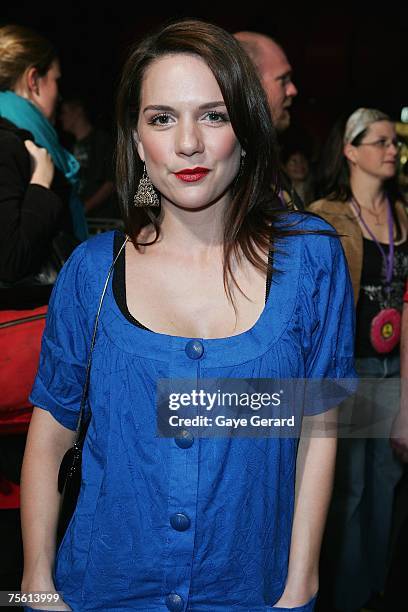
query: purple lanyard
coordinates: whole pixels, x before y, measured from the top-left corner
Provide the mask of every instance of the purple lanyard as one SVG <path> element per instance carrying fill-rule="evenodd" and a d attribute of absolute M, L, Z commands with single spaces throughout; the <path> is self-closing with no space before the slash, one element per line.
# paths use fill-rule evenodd
<path fill-rule="evenodd" d="M 357 213 L 358 217 L 362 224 L 373 240 L 381 252 L 384 261 L 386 272 L 387 291 L 390 292 L 390 285 L 393 274 L 394 252 L 393 223 L 393 220 L 389 198 L 387 196 L 387 219 L 389 234 L 389 249 L 388 256 L 382 246 L 362 217 L 360 208 L 352 196 L 351 202 Z"/>

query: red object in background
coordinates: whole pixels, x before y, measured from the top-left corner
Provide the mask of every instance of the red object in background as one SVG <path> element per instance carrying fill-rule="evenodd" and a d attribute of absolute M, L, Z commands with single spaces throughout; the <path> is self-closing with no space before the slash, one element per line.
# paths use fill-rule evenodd
<path fill-rule="evenodd" d="M 405 292 L 403 297 L 403 301 L 406 302 L 408 302 L 408 280 L 406 283 Z"/>
<path fill-rule="evenodd" d="M 27 432 L 32 412 L 32 404 L 27 400 L 33 384 L 39 361 L 42 334 L 44 329 L 47 306 L 44 306 L 28 310 L 0 311 L 0 435 Z"/>
<path fill-rule="evenodd" d="M 0 474 L 0 510 L 4 510 L 17 509 L 20 507 L 20 486 L 8 480 Z"/>
<path fill-rule="evenodd" d="M 32 310 L 0 311 L 0 445 L 2 435 L 25 433 L 28 428 L 32 412 L 32 405 L 28 399 L 38 366 L 41 344 L 47 310 L 47 305 Z M 0 473 L 0 510 L 7 510 L 18 509 L 20 505 L 20 485 L 9 480 Z"/>

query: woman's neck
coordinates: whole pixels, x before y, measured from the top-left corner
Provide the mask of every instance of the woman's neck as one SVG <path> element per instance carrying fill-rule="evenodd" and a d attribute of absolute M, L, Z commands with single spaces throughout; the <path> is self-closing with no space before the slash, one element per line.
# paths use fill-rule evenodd
<path fill-rule="evenodd" d="M 382 181 L 373 177 L 364 176 L 359 176 L 357 177 L 352 175 L 350 179 L 350 187 L 355 200 L 362 206 L 374 212 L 378 212 L 382 210 L 386 202 L 386 195 L 384 190 L 384 186 Z"/>
<path fill-rule="evenodd" d="M 162 198 L 161 242 L 168 251 L 189 253 L 192 259 L 196 256 L 201 257 L 207 253 L 222 249 L 223 245 L 223 240 L 226 208 L 230 205 L 230 198 L 224 197 L 217 202 L 205 208 L 198 210 L 187 209 L 178 207 Z"/>

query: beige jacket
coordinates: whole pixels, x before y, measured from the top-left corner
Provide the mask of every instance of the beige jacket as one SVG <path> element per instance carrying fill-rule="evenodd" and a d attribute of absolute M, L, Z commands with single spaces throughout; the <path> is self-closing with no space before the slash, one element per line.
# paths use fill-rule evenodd
<path fill-rule="evenodd" d="M 356 306 L 359 295 L 363 258 L 363 236 L 358 222 L 346 202 L 336 201 L 321 199 L 311 204 L 308 209 L 320 216 L 333 226 L 341 236 L 341 240 L 345 253 L 349 268 L 354 294 L 354 300 Z M 406 215 L 405 207 L 401 202 L 397 202 L 397 211 L 400 217 Z"/>

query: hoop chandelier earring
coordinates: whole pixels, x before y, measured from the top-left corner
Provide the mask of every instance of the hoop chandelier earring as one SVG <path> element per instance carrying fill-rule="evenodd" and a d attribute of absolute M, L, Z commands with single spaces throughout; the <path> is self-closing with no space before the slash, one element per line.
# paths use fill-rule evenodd
<path fill-rule="evenodd" d="M 134 197 L 134 203 L 135 207 L 156 207 L 160 206 L 160 201 L 157 193 L 147 173 L 145 163 L 144 165 L 143 173 L 138 185 L 137 191 Z"/>

